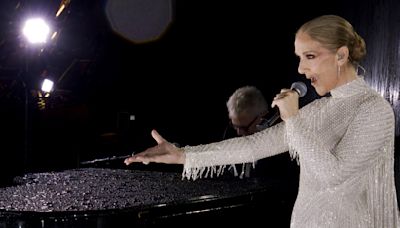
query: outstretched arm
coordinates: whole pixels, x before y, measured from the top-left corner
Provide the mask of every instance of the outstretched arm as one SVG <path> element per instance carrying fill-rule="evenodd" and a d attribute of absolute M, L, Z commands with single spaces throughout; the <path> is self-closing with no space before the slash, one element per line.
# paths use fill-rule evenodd
<path fill-rule="evenodd" d="M 185 158 L 185 154 L 182 149 L 178 148 L 173 144 L 164 139 L 156 130 L 152 130 L 151 135 L 156 141 L 158 145 L 149 148 L 139 153 L 133 155 L 125 160 L 124 163 L 128 165 L 134 162 L 140 162 L 144 164 L 147 164 L 151 162 L 171 164 L 184 164 Z"/>

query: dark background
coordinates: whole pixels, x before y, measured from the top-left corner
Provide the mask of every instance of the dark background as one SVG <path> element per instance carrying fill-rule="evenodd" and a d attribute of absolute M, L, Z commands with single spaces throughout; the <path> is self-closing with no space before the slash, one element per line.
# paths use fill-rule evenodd
<path fill-rule="evenodd" d="M 126 155 L 156 144 L 150 135 L 151 129 L 156 129 L 168 140 L 184 145 L 193 145 L 221 140 L 228 121 L 225 103 L 234 89 L 246 85 L 254 85 L 261 89 L 269 103 L 273 97 L 281 88 L 290 86 L 292 82 L 301 80 L 306 82 L 297 72 L 297 60 L 293 52 L 294 35 L 298 27 L 307 20 L 323 14 L 337 14 L 348 19 L 367 42 L 368 57 L 362 65 L 366 68 L 365 79 L 392 104 L 398 119 L 399 113 L 399 50 L 400 28 L 399 3 L 393 0 L 375 1 L 305 1 L 268 3 L 255 1 L 171 1 L 171 22 L 157 39 L 146 42 L 136 42 L 113 28 L 111 22 L 116 18 L 106 18 L 107 1 L 72 0 L 63 14 L 55 18 L 60 1 L 37 1 L 1 1 L 0 59 L 1 145 L 2 167 L 11 165 L 12 169 L 5 172 L 6 178 L 25 172 L 67 169 L 81 166 L 80 162 L 104 157 Z M 26 46 L 20 32 L 20 26 L 25 15 L 41 12 L 50 19 L 59 32 L 57 39 L 40 48 Z M 53 77 L 57 82 L 55 91 L 45 100 L 46 106 L 40 106 L 37 94 L 39 82 L 45 76 Z M 305 104 L 317 97 L 310 86 L 309 93 L 300 101 Z M 144 18 L 143 21 L 131 23 L 151 26 Z M 133 14 L 138 12 L 138 8 L 132 7 Z M 398 123 L 395 134 L 399 135 Z"/>

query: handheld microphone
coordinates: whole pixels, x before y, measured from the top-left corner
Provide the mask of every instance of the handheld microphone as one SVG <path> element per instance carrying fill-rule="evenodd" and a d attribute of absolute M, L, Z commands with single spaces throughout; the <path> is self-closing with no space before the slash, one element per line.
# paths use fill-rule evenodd
<path fill-rule="evenodd" d="M 298 93 L 299 97 L 303 97 L 305 96 L 307 92 L 307 88 L 306 84 L 300 81 L 292 83 L 290 89 L 295 91 Z M 258 130 L 263 130 L 267 128 L 272 126 L 280 117 L 280 114 L 278 110 L 273 116 L 262 123 L 256 126 Z"/>
<path fill-rule="evenodd" d="M 307 87 L 305 83 L 300 81 L 296 82 L 292 83 L 292 84 L 290 89 L 296 91 L 298 93 L 299 97 L 304 97 L 306 95 L 307 91 Z"/>

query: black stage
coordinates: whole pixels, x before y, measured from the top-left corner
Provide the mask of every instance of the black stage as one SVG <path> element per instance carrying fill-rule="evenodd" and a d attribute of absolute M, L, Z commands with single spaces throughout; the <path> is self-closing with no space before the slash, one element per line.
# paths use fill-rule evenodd
<path fill-rule="evenodd" d="M 0 227 L 87 227 L 154 227 L 160 225 L 170 225 L 181 226 L 216 225 L 263 224 L 263 227 L 289 227 L 290 213 L 294 201 L 293 190 L 290 186 L 274 181 L 261 178 L 240 179 L 236 177 L 228 178 L 207 178 L 194 181 L 182 180 L 180 173 L 121 169 L 95 168 L 81 168 L 55 172 L 31 173 L 14 179 L 15 184 L 11 186 L 0 188 Z"/>

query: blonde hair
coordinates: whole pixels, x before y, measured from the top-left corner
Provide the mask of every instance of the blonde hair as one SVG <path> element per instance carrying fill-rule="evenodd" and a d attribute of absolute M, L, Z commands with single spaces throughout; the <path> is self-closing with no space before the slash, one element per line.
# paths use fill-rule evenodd
<path fill-rule="evenodd" d="M 341 17 L 336 15 L 323 15 L 307 22 L 300 27 L 297 32 L 296 35 L 302 32 L 308 34 L 312 39 L 317 41 L 325 47 L 333 52 L 337 51 L 341 46 L 347 46 L 349 50 L 349 59 L 353 65 L 357 66 L 359 62 L 363 59 L 366 54 L 366 45 L 364 39 L 355 31 L 353 27 L 348 21 Z"/>

